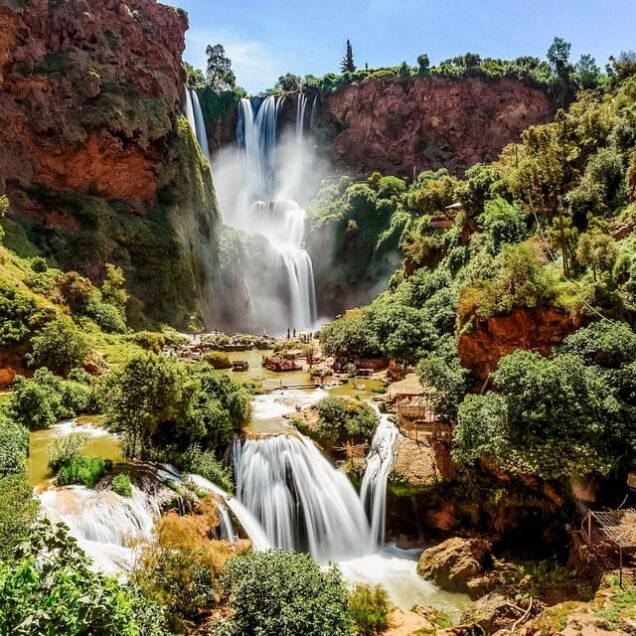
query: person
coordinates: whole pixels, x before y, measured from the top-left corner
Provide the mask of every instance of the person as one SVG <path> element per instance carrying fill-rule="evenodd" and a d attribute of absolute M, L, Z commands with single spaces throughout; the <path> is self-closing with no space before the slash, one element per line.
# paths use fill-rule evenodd
<path fill-rule="evenodd" d="M 293 337 L 295 340 L 296 336 L 296 330 L 297 329 L 293 328 Z"/>
<path fill-rule="evenodd" d="M 287 338 L 289 341 L 290 337 L 290 329 L 288 326 L 287 333 Z"/>

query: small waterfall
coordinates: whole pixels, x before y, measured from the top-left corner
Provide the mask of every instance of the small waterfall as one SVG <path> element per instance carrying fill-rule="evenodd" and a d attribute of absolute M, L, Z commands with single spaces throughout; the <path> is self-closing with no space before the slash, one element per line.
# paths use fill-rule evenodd
<path fill-rule="evenodd" d="M 296 138 L 302 139 L 304 132 L 304 126 L 305 114 L 307 103 L 307 97 L 304 93 L 299 93 L 297 101 L 296 120 Z"/>
<path fill-rule="evenodd" d="M 381 420 L 373 437 L 371 447 L 366 460 L 366 467 L 361 486 L 360 497 L 368 516 L 371 526 L 371 541 L 377 549 L 384 544 L 385 536 L 386 498 L 388 475 L 392 464 L 394 447 L 399 435 L 398 430 L 386 415 L 382 415 Z"/>
<path fill-rule="evenodd" d="M 197 92 L 195 89 L 190 89 L 192 106 L 193 106 L 195 126 L 194 130 L 201 149 L 208 162 L 210 161 L 210 155 L 207 134 L 204 119 Z"/>
<path fill-rule="evenodd" d="M 132 567 L 135 555 L 134 544 L 152 539 L 154 521 L 159 515 L 159 505 L 154 497 L 133 486 L 131 497 L 123 497 L 110 490 L 93 490 L 79 486 L 61 488 L 52 488 L 41 493 L 40 500 L 44 512 L 51 521 L 65 523 L 99 570 L 111 574 Z"/>
<path fill-rule="evenodd" d="M 318 94 L 316 94 L 312 102 L 312 105 L 310 113 L 310 123 L 309 127 L 310 135 L 314 133 L 316 125 L 317 112 L 318 98 Z"/>
<path fill-rule="evenodd" d="M 318 562 L 363 555 L 370 544 L 370 529 L 360 500 L 345 474 L 335 469 L 322 455 L 309 439 L 303 436 L 278 435 L 274 437 L 246 440 L 242 447 L 235 449 L 235 474 L 237 482 L 237 497 L 260 523 L 271 545 L 281 548 L 308 551 Z"/>
<path fill-rule="evenodd" d="M 185 114 L 189 124 L 192 130 L 196 136 L 196 122 L 192 100 L 191 91 L 186 87 L 185 92 Z"/>
<path fill-rule="evenodd" d="M 254 551 L 263 551 L 273 547 L 263 529 L 258 521 L 244 505 L 236 497 L 231 497 L 222 489 L 212 482 L 199 475 L 193 474 L 188 476 L 198 487 L 205 491 L 211 492 L 223 498 L 229 508 L 234 514 L 252 543 Z M 235 536 L 227 510 L 225 509 L 226 515 L 232 529 L 232 534 Z M 224 509 L 221 505 L 219 508 Z"/>

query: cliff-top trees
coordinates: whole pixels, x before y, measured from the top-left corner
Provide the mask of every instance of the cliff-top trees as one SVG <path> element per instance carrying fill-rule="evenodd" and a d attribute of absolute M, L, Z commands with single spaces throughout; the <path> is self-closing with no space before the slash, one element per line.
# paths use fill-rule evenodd
<path fill-rule="evenodd" d="M 231 60 L 226 56 L 224 47 L 220 44 L 208 45 L 206 52 L 208 57 L 207 62 L 207 82 L 211 89 L 216 92 L 220 92 L 233 89 L 236 85 L 236 78 L 234 73 L 231 68 Z"/>
<path fill-rule="evenodd" d="M 340 68 L 342 73 L 351 72 L 355 72 L 356 68 L 354 61 L 352 47 L 349 39 L 347 39 L 346 44 L 346 51 L 344 56 L 341 62 Z"/>

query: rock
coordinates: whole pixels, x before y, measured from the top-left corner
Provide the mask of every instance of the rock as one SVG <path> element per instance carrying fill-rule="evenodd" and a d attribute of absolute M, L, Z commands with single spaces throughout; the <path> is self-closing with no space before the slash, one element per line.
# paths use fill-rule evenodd
<path fill-rule="evenodd" d="M 580 326 L 578 317 L 551 309 L 515 309 L 510 314 L 490 317 L 483 319 L 475 319 L 473 330 L 466 330 L 461 333 L 458 343 L 458 352 L 462 365 L 470 369 L 484 381 L 497 367 L 500 359 L 520 348 L 539 352 L 544 355 L 548 355 L 552 348 Z"/>
<path fill-rule="evenodd" d="M 462 616 L 462 624 L 478 626 L 487 634 L 492 634 L 498 630 L 509 626 L 515 621 L 520 618 L 523 614 L 514 608 L 515 603 L 511 598 L 498 592 L 491 592 L 475 602 L 473 606 Z"/>
<path fill-rule="evenodd" d="M 491 545 L 487 540 L 475 538 L 467 539 L 459 537 L 454 537 L 424 551 L 421 556 L 417 568 L 418 574 L 432 581 L 444 590 L 467 593 L 469 589 L 469 582 L 483 574 L 492 562 Z"/>
<path fill-rule="evenodd" d="M 14 380 L 16 375 L 16 371 L 10 367 L 5 368 L 0 368 L 0 386 L 8 386 L 12 384 Z"/>
<path fill-rule="evenodd" d="M 442 164 L 458 174 L 474 163 L 494 160 L 506 144 L 517 139 L 522 131 L 529 126 L 549 121 L 555 109 L 553 101 L 545 91 L 529 87 L 513 79 L 487 80 L 466 77 L 458 81 L 438 78 L 396 78 L 358 82 L 324 98 L 321 118 L 333 134 L 332 156 L 338 165 L 350 174 L 367 174 L 377 169 L 384 174 L 399 174 L 410 177 L 421 170 L 438 168 Z"/>

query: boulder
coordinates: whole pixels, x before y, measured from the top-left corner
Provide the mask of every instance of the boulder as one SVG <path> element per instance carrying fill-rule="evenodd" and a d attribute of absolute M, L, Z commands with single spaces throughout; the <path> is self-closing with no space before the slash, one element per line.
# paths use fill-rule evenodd
<path fill-rule="evenodd" d="M 432 581 L 444 590 L 466 593 L 470 591 L 469 582 L 481 575 L 492 565 L 491 544 L 487 540 L 479 538 L 468 538 L 454 537 L 424 551 L 421 556 L 417 568 L 418 574 Z"/>

